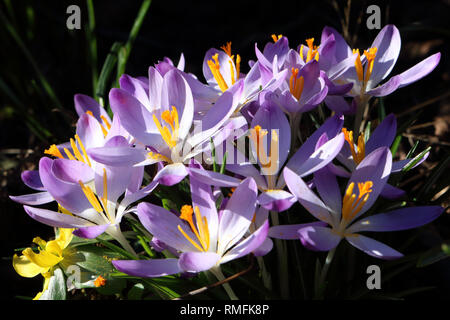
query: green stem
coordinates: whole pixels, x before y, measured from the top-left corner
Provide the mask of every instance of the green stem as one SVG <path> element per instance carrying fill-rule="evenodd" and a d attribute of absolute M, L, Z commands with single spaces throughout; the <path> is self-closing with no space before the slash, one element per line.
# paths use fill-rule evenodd
<path fill-rule="evenodd" d="M 94 32 L 95 28 L 95 16 L 94 9 L 93 0 L 86 0 L 87 4 L 88 12 L 88 27 L 86 31 L 86 36 L 88 45 L 90 64 L 92 75 L 92 79 L 93 93 L 95 99 L 96 97 L 96 92 L 98 80 L 97 59 L 97 42 L 96 37 Z"/>
<path fill-rule="evenodd" d="M 354 136 L 357 137 L 362 129 L 361 128 L 363 117 L 366 112 L 366 108 L 368 107 L 368 99 L 364 95 L 360 95 L 358 103 L 357 111 L 355 119 L 354 128 Z"/>
<path fill-rule="evenodd" d="M 277 253 L 278 265 L 278 269 L 280 289 L 281 299 L 289 299 L 289 290 L 288 267 L 288 260 L 287 249 L 285 240 L 278 239 L 274 239 L 274 241 Z M 279 225 L 278 213 L 274 211 L 270 211 L 270 214 L 272 222 L 272 226 Z"/>
<path fill-rule="evenodd" d="M 323 300 L 323 294 L 326 286 L 325 282 L 327 274 L 335 253 L 337 246 L 329 251 L 322 269 L 320 278 L 318 288 L 316 288 L 316 298 L 322 298 Z"/>
<path fill-rule="evenodd" d="M 210 269 L 210 270 L 213 275 L 220 281 L 226 280 L 225 279 L 225 277 L 222 272 L 220 266 L 216 266 Z M 228 282 L 226 282 L 222 284 L 222 285 L 231 300 L 239 300 L 239 299 L 235 294 L 230 285 Z"/>
<path fill-rule="evenodd" d="M 272 282 L 271 275 L 268 271 L 265 265 L 263 257 L 257 257 L 256 256 L 259 267 L 260 271 L 261 269 L 263 283 L 265 288 L 269 291 L 273 290 L 272 289 Z"/>

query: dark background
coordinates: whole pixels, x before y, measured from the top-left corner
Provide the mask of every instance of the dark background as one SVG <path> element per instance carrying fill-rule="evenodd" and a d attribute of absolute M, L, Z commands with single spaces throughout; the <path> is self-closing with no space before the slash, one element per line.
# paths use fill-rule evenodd
<path fill-rule="evenodd" d="M 73 135 L 76 116 L 73 105 L 74 93 L 93 94 L 86 36 L 87 10 L 85 1 L 1 1 L 0 10 L 12 24 L 41 71 L 60 100 L 62 109 L 56 108 L 40 88 L 35 70 L 24 52 L 2 23 L 0 32 L 2 47 L 0 54 L 0 75 L 2 80 L 27 108 L 19 110 L 14 99 L 1 90 L 0 105 L 0 225 L 2 296 L 9 298 L 19 295 L 30 296 L 41 290 L 42 278 L 25 279 L 17 275 L 12 267 L 11 260 L 14 249 L 29 246 L 33 237 L 39 236 L 45 239 L 53 235 L 52 229 L 29 218 L 20 205 L 9 200 L 6 195 L 18 195 L 33 192 L 20 181 L 20 172 L 36 168 L 39 159 L 50 144 L 66 141 Z M 295 48 L 307 38 L 314 37 L 319 42 L 322 29 L 326 24 L 342 32 L 345 27 L 345 8 L 349 1 L 194 1 L 154 0 L 132 49 L 125 72 L 133 76 L 147 76 L 148 67 L 167 56 L 176 64 L 182 51 L 186 60 L 186 71 L 194 73 L 203 80 L 201 70 L 204 53 L 211 47 L 219 47 L 231 40 L 233 53 L 239 53 L 242 59 L 241 71 L 245 73 L 249 70 L 246 60 L 255 59 L 254 42 L 262 50 L 266 42 L 271 41 L 271 34 L 282 34 L 288 37 L 291 48 Z M 425 172 L 423 177 L 413 179 L 405 186 L 412 189 L 426 177 L 426 170 L 430 169 L 446 155 L 450 147 L 449 130 L 450 106 L 448 97 L 449 89 L 449 25 L 450 1 L 352 1 L 349 13 L 350 22 L 348 30 L 349 40 L 354 48 L 367 49 L 379 30 L 367 30 L 365 7 L 377 3 L 381 9 L 381 25 L 394 24 L 399 28 L 402 40 L 402 48 L 392 75 L 399 73 L 439 50 L 442 54 L 440 65 L 429 76 L 419 82 L 397 91 L 385 99 L 386 112 L 403 116 L 398 119 L 400 123 L 410 115 L 401 115 L 415 105 L 428 101 L 415 125 L 420 127 L 410 129 L 414 140 L 420 139 L 419 150 L 432 146 L 431 156 L 417 172 Z M 94 0 L 99 71 L 114 41 L 126 42 L 129 33 L 142 1 L 120 1 Z M 450 269 L 448 260 L 405 275 L 399 287 L 408 282 L 436 286 L 436 289 L 418 297 L 449 298 Z M 449 238 L 449 217 L 445 212 L 421 243 L 427 248 Z M 66 28 L 66 7 L 75 3 L 81 7 L 82 29 L 70 31 Z M 52 136 L 43 139 L 36 136 L 24 123 L 25 114 L 31 116 L 51 132 Z M 411 137 L 405 137 L 400 148 L 400 156 L 411 147 Z M 448 206 L 448 199 L 443 199 L 441 205 Z"/>

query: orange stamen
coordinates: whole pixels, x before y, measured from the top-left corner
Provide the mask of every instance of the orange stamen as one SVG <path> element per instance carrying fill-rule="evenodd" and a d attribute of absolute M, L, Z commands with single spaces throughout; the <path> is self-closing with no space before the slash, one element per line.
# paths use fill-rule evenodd
<path fill-rule="evenodd" d="M 106 285 L 106 279 L 101 276 L 99 276 L 95 279 L 94 283 L 95 287 L 102 287 Z"/>
<path fill-rule="evenodd" d="M 59 150 L 56 146 L 55 144 L 54 144 L 50 146 L 49 149 L 44 150 L 44 154 L 48 154 L 53 156 L 56 157 L 60 158 L 64 158 L 60 151 Z"/>
<path fill-rule="evenodd" d="M 353 182 L 349 185 L 346 191 L 345 195 L 343 199 L 342 216 L 343 220 L 348 222 L 352 220 L 360 211 L 369 198 L 369 195 L 372 191 L 373 181 L 367 181 L 363 183 L 358 183 L 358 198 L 353 192 L 354 187 L 355 183 Z"/>

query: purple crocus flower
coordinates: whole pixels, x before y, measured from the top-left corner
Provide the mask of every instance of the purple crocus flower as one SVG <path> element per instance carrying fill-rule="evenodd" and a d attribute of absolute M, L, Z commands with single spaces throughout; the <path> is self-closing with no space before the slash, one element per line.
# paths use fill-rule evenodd
<path fill-rule="evenodd" d="M 275 55 L 275 60 L 263 63 L 257 62 L 252 64 L 250 71 L 246 75 L 240 71 L 240 55 L 231 55 L 231 42 L 228 42 L 226 46 L 222 46 L 222 50 L 218 50 L 213 48 L 206 52 L 203 64 L 203 73 L 208 85 L 205 85 L 192 77 L 186 78 L 192 89 L 196 104 L 195 111 L 204 112 L 210 109 L 218 98 L 223 92 L 227 92 L 240 81 L 242 81 L 242 93 L 238 101 L 238 105 L 236 111 L 240 110 L 243 106 L 257 98 L 258 93 L 265 90 L 273 90 L 280 86 L 287 74 L 285 70 L 279 71 L 277 60 L 276 51 L 271 52 Z"/>
<path fill-rule="evenodd" d="M 93 99 L 85 95 L 77 94 L 75 97 L 75 107 L 80 116 L 76 126 L 76 133 L 73 139 L 58 146 L 54 145 L 50 146 L 44 153 L 62 159 L 76 160 L 86 164 L 95 172 L 98 163 L 88 155 L 87 151 L 92 148 L 103 147 L 112 138 L 116 136 L 120 136 L 131 143 L 132 139 L 126 131 L 121 127 L 119 118 L 115 117 L 111 125 L 111 120 L 103 108 Z M 24 171 L 21 176 L 24 183 L 31 188 L 41 192 L 18 196 L 10 196 L 11 199 L 22 204 L 33 205 L 39 205 L 51 202 L 54 200 L 46 190 L 42 183 L 39 172 L 40 171 L 35 170 L 31 171 Z"/>
<path fill-rule="evenodd" d="M 112 148 L 99 148 L 89 151 L 90 156 L 97 161 L 112 166 L 139 166 L 162 162 L 168 163 L 165 167 L 159 171 L 155 179 L 165 185 L 173 185 L 182 180 L 187 174 L 184 162 L 209 148 L 210 138 L 218 134 L 223 127 L 239 127 L 246 125 L 244 117 L 230 118 L 238 104 L 238 99 L 242 90 L 242 81 L 222 94 L 210 111 L 203 115 L 201 119 L 194 120 L 194 101 L 189 84 L 177 69 L 171 69 L 163 76 L 154 68 L 149 69 L 149 95 L 147 96 L 138 82 L 128 78 L 128 87 L 134 86 L 142 92 L 138 99 L 135 94 L 129 94 L 130 90 L 112 89 L 110 93 L 110 102 L 113 112 L 120 117 L 123 126 L 142 144 L 148 147 L 147 149 L 135 148 L 127 146 Z"/>
<path fill-rule="evenodd" d="M 39 222 L 55 227 L 64 228 L 78 228 L 74 231 L 75 235 L 86 238 L 94 238 L 105 232 L 109 234 L 120 243 L 124 248 L 133 253 L 135 253 L 122 234 L 119 225 L 124 214 L 130 211 L 127 206 L 147 195 L 157 186 L 158 182 L 153 182 L 145 188 L 140 189 L 143 175 L 142 168 L 124 167 L 110 167 L 97 164 L 95 170 L 85 163 L 80 161 L 64 159 L 51 159 L 43 156 L 39 163 L 39 176 L 43 187 L 58 204 L 62 213 L 27 205 L 23 206 L 28 215 Z M 119 136 L 110 140 L 108 144 L 127 144 L 125 138 Z M 118 200 L 125 192 L 125 196 L 119 203 Z"/>
<path fill-rule="evenodd" d="M 440 58 L 440 53 L 434 54 L 407 70 L 397 75 L 392 77 L 379 86 L 381 81 L 386 79 L 391 72 L 396 62 L 399 55 L 401 44 L 400 34 L 397 28 L 393 25 L 386 25 L 378 34 L 368 50 L 364 51 L 362 58 L 358 50 L 352 50 L 338 32 L 332 28 L 328 27 L 323 31 L 326 34 L 334 36 L 336 43 L 335 54 L 337 59 L 344 59 L 356 55 L 355 65 L 344 73 L 338 80 L 353 83 L 353 87 L 347 95 L 363 98 L 372 96 L 379 97 L 388 95 L 397 89 L 408 85 L 426 76 L 438 65 Z"/>
<path fill-rule="evenodd" d="M 196 273 L 209 270 L 229 261 L 239 258 L 250 253 L 258 248 L 264 241 L 267 235 L 268 227 L 267 219 L 256 231 L 249 235 L 247 233 L 255 213 L 257 190 L 256 184 L 252 178 L 247 178 L 239 184 L 223 210 L 217 212 L 210 186 L 191 178 L 192 206 L 188 205 L 183 206 L 179 216 L 161 207 L 147 203 L 140 203 L 137 208 L 137 215 L 140 221 L 149 232 L 160 241 L 176 250 L 178 257 L 169 259 L 133 260 L 119 260 L 113 261 L 113 265 L 120 271 L 137 277 L 158 277 L 177 273 L 192 272 Z"/>
<path fill-rule="evenodd" d="M 397 122 L 394 114 L 389 114 L 376 128 L 367 141 L 365 141 L 364 133 L 361 133 L 356 142 L 352 131 L 348 131 L 343 127 L 343 131 L 345 135 L 346 142 L 337 157 L 337 159 L 351 172 L 349 173 L 341 171 L 333 171 L 340 176 L 350 177 L 350 173 L 354 171 L 359 163 L 365 158 L 366 154 L 369 154 L 376 149 L 382 147 L 390 147 L 396 135 L 397 126 Z M 381 194 L 384 198 L 394 199 L 404 195 L 404 191 L 387 183 Z M 408 165 L 412 159 L 411 158 L 398 161 L 392 163 L 392 172 L 398 172 Z M 426 160 L 429 154 L 429 152 L 423 156 L 421 160 L 416 163 L 414 167 Z"/>
<path fill-rule="evenodd" d="M 285 211 L 296 201 L 290 192 L 284 191 L 285 183 L 283 177 L 279 172 L 287 160 L 291 144 L 291 129 L 289 123 L 281 109 L 270 101 L 261 99 L 261 105 L 257 110 L 251 122 L 250 137 L 253 156 L 258 162 L 260 168 L 259 170 L 237 150 L 239 163 L 229 163 L 226 167 L 229 171 L 245 177 L 253 177 L 262 193 L 258 198 L 258 203 L 265 208 L 274 211 Z M 325 122 L 319 129 L 314 132 L 286 163 L 286 167 L 290 168 L 303 177 L 316 171 L 330 163 L 342 148 L 344 141 L 344 135 L 340 133 L 343 123 L 343 117 L 335 116 Z"/>
<path fill-rule="evenodd" d="M 342 198 L 336 177 L 327 167 L 315 173 L 314 181 L 320 197 L 315 194 L 297 174 L 287 168 L 284 171 L 284 176 L 289 189 L 297 198 L 300 203 L 315 217 L 329 226 L 308 226 L 297 229 L 297 234 L 303 245 L 311 250 L 326 251 L 334 249 L 344 237 L 352 245 L 370 255 L 377 258 L 386 259 L 393 259 L 402 257 L 401 253 L 386 245 L 359 233 L 365 231 L 380 232 L 402 230 L 418 227 L 433 221 L 443 212 L 443 208 L 436 206 L 425 206 L 399 209 L 362 218 L 360 217 L 371 208 L 384 188 L 391 172 L 392 158 L 388 147 L 382 147 L 375 150 L 364 158 L 352 174 L 346 187 L 345 194 Z M 292 231 L 292 226 L 277 226 L 270 229 L 269 236 L 279 238 L 284 231 Z"/>

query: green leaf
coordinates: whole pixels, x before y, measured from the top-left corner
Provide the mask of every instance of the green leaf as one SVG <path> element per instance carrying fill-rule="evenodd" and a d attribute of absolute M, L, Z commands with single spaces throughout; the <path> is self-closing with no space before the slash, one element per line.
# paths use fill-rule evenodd
<path fill-rule="evenodd" d="M 364 141 L 366 144 L 370 136 L 371 130 L 371 122 L 369 121 L 366 126 L 364 136 Z"/>
<path fill-rule="evenodd" d="M 126 279 L 107 277 L 105 286 L 101 287 L 97 287 L 96 289 L 100 294 L 105 295 L 111 295 L 120 294 L 125 287 L 126 289 L 127 283 Z"/>
<path fill-rule="evenodd" d="M 416 266 L 419 268 L 425 267 L 442 260 L 449 257 L 449 253 L 448 253 L 444 251 L 445 243 L 444 245 L 440 245 L 429 250 L 425 252 L 420 256 Z"/>
<path fill-rule="evenodd" d="M 106 58 L 101 71 L 97 84 L 96 95 L 102 98 L 107 98 L 107 92 L 109 92 L 110 87 L 109 82 L 112 72 L 117 61 L 119 51 L 123 44 L 119 42 L 115 42 L 112 46 L 109 53 Z"/>
<path fill-rule="evenodd" d="M 391 147 L 391 151 L 393 158 L 396 154 L 401 141 L 402 137 L 401 135 L 397 135 Z"/>
<path fill-rule="evenodd" d="M 127 295 L 128 300 L 141 300 L 145 289 L 143 284 L 141 283 L 137 283 L 130 289 Z"/>
<path fill-rule="evenodd" d="M 101 275 L 105 277 L 116 270 L 115 269 L 111 262 L 114 259 L 120 259 L 124 257 L 110 249 L 94 246 L 81 246 L 76 249 L 75 253 L 66 258 L 70 264 L 75 264 L 97 275 Z"/>
<path fill-rule="evenodd" d="M 64 275 L 61 269 L 60 268 L 56 268 L 53 272 L 53 274 L 50 279 L 49 282 L 48 289 L 43 293 L 39 299 L 40 300 L 66 300 L 66 287 Z"/>
<path fill-rule="evenodd" d="M 427 148 L 418 155 L 411 160 L 402 170 L 402 172 L 406 172 L 408 171 L 416 165 L 425 155 L 427 153 L 431 150 L 431 146 Z"/>
<path fill-rule="evenodd" d="M 380 124 L 384 119 L 386 116 L 386 114 L 384 102 L 384 98 L 383 97 L 379 97 L 378 114 L 378 120 Z"/>

